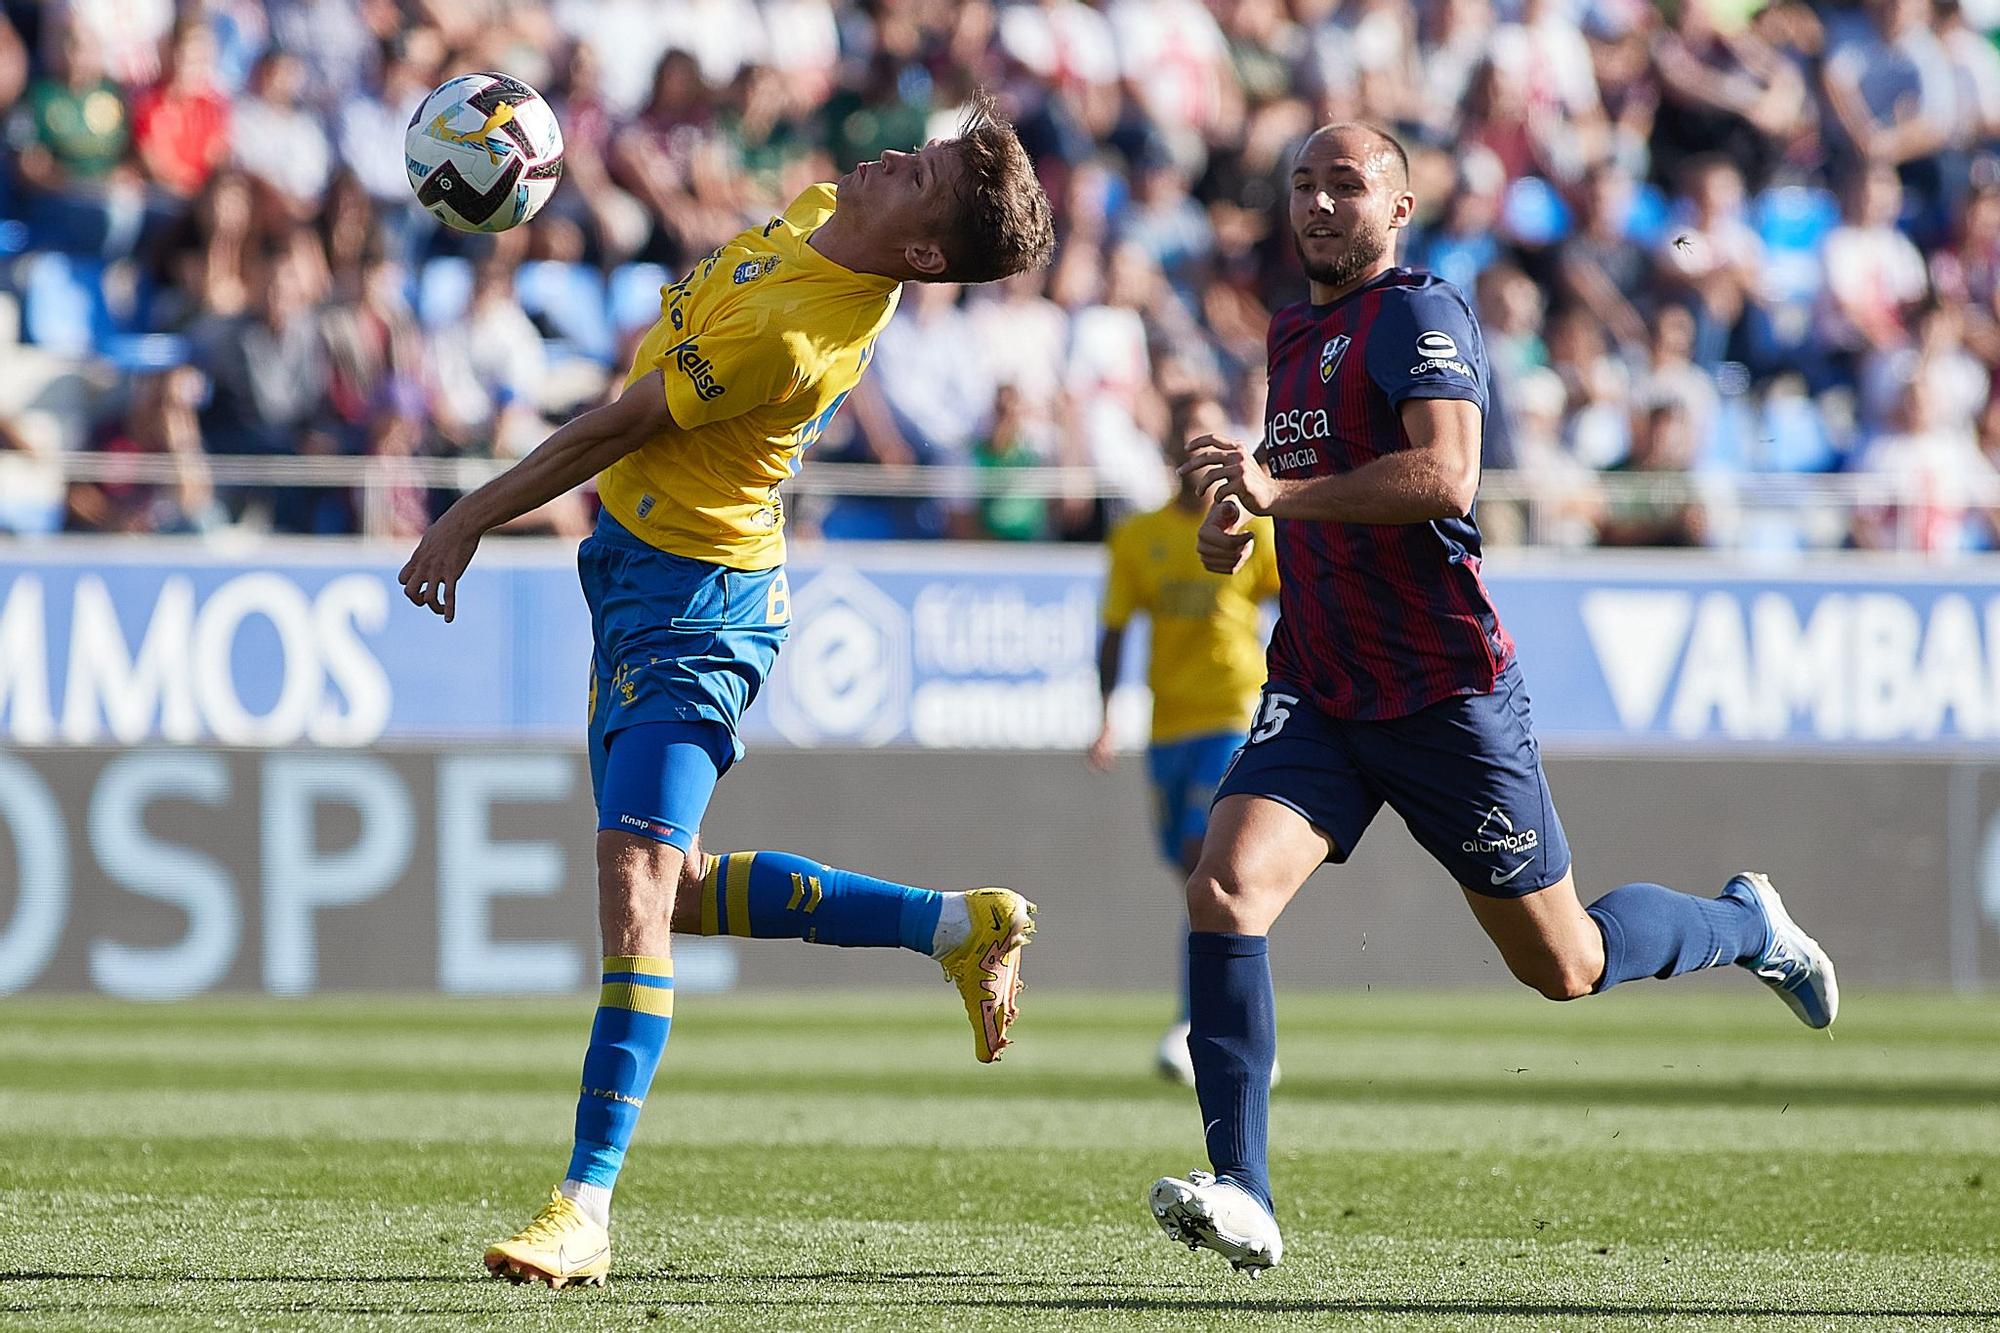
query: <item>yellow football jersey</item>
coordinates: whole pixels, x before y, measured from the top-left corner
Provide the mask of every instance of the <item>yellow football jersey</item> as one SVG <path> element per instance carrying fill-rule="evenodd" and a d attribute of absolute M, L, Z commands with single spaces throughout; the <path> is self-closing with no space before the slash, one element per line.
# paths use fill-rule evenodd
<path fill-rule="evenodd" d="M 803 451 L 817 439 L 868 364 L 873 342 L 896 307 L 900 286 L 894 279 L 851 271 L 818 254 L 806 241 L 835 211 L 835 187 L 816 184 L 765 226 L 749 228 L 701 260 L 684 280 L 662 291 L 662 315 L 637 348 L 626 385 L 660 369 L 675 425 L 606 469 L 597 479 L 599 497 L 609 513 L 638 537 L 668 552 L 736 569 L 772 568 L 784 562 L 783 514 L 776 487 L 797 471 Z"/>
<path fill-rule="evenodd" d="M 1151 630 L 1148 683 L 1153 695 L 1152 741 L 1159 745 L 1199 735 L 1243 730 L 1247 725 L 1266 676 L 1260 605 L 1279 591 L 1273 527 L 1268 518 L 1251 519 L 1255 539 L 1250 559 L 1232 576 L 1219 576 L 1202 567 L 1194 541 L 1205 514 L 1171 505 L 1126 520 L 1109 537 L 1110 565 L 1102 619 L 1108 628 L 1124 628 L 1136 611 L 1148 614 Z"/>

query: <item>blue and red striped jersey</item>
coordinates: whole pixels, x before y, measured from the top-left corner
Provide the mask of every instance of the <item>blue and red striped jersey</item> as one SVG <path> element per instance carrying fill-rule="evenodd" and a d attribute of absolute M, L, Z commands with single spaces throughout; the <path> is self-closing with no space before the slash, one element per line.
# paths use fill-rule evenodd
<path fill-rule="evenodd" d="M 1515 650 L 1480 579 L 1480 534 L 1473 515 L 1423 523 L 1376 525 L 1278 519 L 1275 537 L 1281 584 L 1280 615 L 1267 656 L 1270 677 L 1298 688 L 1332 718 L 1372 720 L 1407 716 L 1448 697 L 1489 693 Z M 1273 476 L 1290 481 L 1346 472 L 1410 445 L 1400 422 L 1399 404 L 1412 397 L 1467 399 L 1486 410 L 1489 401 L 1486 353 L 1474 313 L 1457 287 L 1433 275 L 1396 267 L 1330 305 L 1294 304 L 1273 317 L 1267 344 L 1269 387 L 1263 460 Z"/>

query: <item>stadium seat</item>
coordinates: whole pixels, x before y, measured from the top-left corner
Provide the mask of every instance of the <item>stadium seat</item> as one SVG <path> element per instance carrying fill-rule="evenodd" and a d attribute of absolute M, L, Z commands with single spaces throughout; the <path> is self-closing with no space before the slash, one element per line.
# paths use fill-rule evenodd
<path fill-rule="evenodd" d="M 1649 182 L 1640 182 L 1634 189 L 1624 224 L 1624 232 L 1627 239 L 1649 250 L 1659 245 L 1664 237 L 1671 211 L 1669 201 L 1660 189 Z"/>
<path fill-rule="evenodd" d="M 69 355 L 82 356 L 103 345 L 115 331 L 102 286 L 101 262 L 50 251 L 24 257 L 19 279 L 24 301 L 24 331 L 29 342 Z"/>
<path fill-rule="evenodd" d="M 662 265 L 650 263 L 628 263 L 614 270 L 609 278 L 609 310 L 613 328 L 620 334 L 647 327 L 661 317 L 661 289 L 671 281 L 668 271 Z"/>
<path fill-rule="evenodd" d="M 1539 176 L 1524 176 L 1516 179 L 1508 189 L 1501 209 L 1505 229 L 1521 243 L 1533 247 L 1553 244 L 1567 237 L 1571 224 L 1570 210 L 1556 189 Z"/>
<path fill-rule="evenodd" d="M 463 316 L 469 305 L 473 286 L 472 262 L 462 257 L 440 256 L 424 261 L 418 281 L 416 307 L 419 318 L 426 329 L 435 330 L 451 325 Z"/>
<path fill-rule="evenodd" d="M 559 261 L 527 261 L 516 272 L 516 296 L 525 312 L 552 336 L 551 352 L 559 356 L 566 353 L 608 365 L 612 358 L 615 339 L 608 311 L 605 285 L 599 272 L 587 266 Z"/>

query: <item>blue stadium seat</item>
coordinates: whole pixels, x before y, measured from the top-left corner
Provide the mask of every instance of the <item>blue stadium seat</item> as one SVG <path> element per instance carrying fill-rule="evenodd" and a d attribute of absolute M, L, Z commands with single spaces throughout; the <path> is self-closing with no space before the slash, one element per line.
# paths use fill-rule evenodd
<path fill-rule="evenodd" d="M 77 356 L 87 355 L 105 343 L 115 331 L 102 286 L 102 263 L 53 251 L 28 255 L 21 262 L 20 284 L 23 296 L 23 330 L 29 341 L 54 351 Z"/>
<path fill-rule="evenodd" d="M 1508 189 L 1502 205 L 1502 216 L 1505 227 L 1516 239 L 1530 246 L 1551 245 L 1568 236 L 1571 224 L 1570 210 L 1556 189 L 1539 176 L 1518 177 Z"/>
<path fill-rule="evenodd" d="M 555 336 L 550 350 L 557 355 L 568 354 L 609 365 L 614 351 L 614 333 L 609 316 L 605 286 L 600 273 L 587 266 L 559 261 L 530 261 L 522 264 L 516 274 L 516 295 L 526 313 Z"/>
<path fill-rule="evenodd" d="M 1813 250 L 1822 245 L 1827 234 L 1840 222 L 1838 199 L 1829 191 L 1801 186 L 1784 186 L 1765 190 L 1756 197 L 1751 208 L 1752 225 L 1767 248 L 1774 250 Z"/>
<path fill-rule="evenodd" d="M 613 327 L 620 334 L 648 327 L 661 317 L 661 289 L 670 282 L 670 275 L 662 265 L 650 263 L 628 263 L 614 270 L 610 276 L 609 291 L 609 309 Z"/>
<path fill-rule="evenodd" d="M 1670 218 L 1671 206 L 1665 194 L 1656 186 L 1648 182 L 1641 182 L 1634 188 L 1624 225 L 1624 233 L 1627 239 L 1647 249 L 1656 248 L 1662 241 Z"/>
<path fill-rule="evenodd" d="M 416 311 L 425 329 L 434 330 L 448 326 L 462 317 L 469 306 L 473 285 L 472 263 L 463 257 L 441 256 L 424 261 L 418 280 Z"/>

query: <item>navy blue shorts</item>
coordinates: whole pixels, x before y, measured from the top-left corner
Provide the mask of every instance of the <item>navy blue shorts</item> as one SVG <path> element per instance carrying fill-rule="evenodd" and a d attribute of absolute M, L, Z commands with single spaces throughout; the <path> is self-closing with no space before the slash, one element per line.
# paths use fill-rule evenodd
<path fill-rule="evenodd" d="M 1247 741 L 1215 796 L 1259 795 L 1295 809 L 1332 841 L 1336 863 L 1351 854 L 1376 812 L 1386 803 L 1402 817 L 1417 841 L 1466 889 L 1491 897 L 1515 898 L 1559 882 L 1570 868 L 1570 852 L 1544 775 L 1531 725 L 1528 699 L 1517 663 L 1508 665 L 1490 694 L 1450 698 L 1406 717 L 1376 721 L 1336 720 L 1325 715 L 1296 688 L 1274 681 L 1267 688 Z"/>

